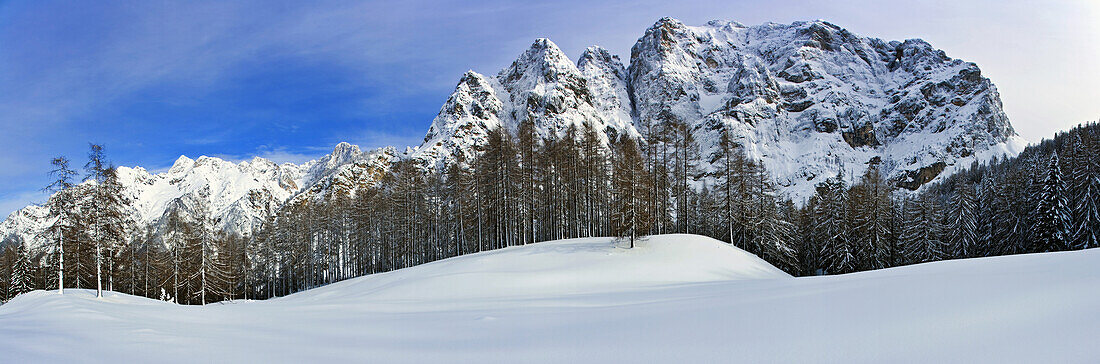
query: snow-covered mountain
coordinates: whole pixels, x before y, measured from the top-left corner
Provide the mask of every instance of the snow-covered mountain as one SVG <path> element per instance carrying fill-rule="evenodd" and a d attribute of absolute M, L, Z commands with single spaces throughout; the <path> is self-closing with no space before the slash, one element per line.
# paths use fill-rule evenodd
<path fill-rule="evenodd" d="M 914 189 L 940 175 L 944 169 L 968 166 L 972 160 L 1020 152 L 1025 143 L 1017 136 L 1004 113 L 997 90 L 975 64 L 951 58 L 922 40 L 891 41 L 862 37 L 824 21 L 798 22 L 789 25 L 771 24 L 749 27 L 734 22 L 714 21 L 700 27 L 687 26 L 672 18 L 660 19 L 632 48 L 630 78 L 634 96 L 636 121 L 641 124 L 669 119 L 683 121 L 692 126 L 705 151 L 715 148 L 720 132 L 728 129 L 752 156 L 762 161 L 795 200 L 809 196 L 814 184 L 842 169 L 853 175 L 862 173 L 871 160 L 881 160 L 885 172 L 901 186 Z"/>
<path fill-rule="evenodd" d="M 543 136 L 562 132 L 567 126 L 591 123 L 608 140 L 623 136 L 640 136 L 649 126 L 668 121 L 682 122 L 691 129 L 705 157 L 714 154 L 721 134 L 727 132 L 754 158 L 761 160 L 789 196 L 798 201 L 810 196 L 816 183 L 843 170 L 849 177 L 861 174 L 873 160 L 900 186 L 913 190 L 941 175 L 996 155 L 1016 155 L 1026 144 L 1013 129 L 1003 111 L 996 88 L 973 63 L 953 59 L 922 40 L 887 41 L 859 36 L 825 21 L 798 22 L 788 25 L 771 23 L 749 27 L 735 22 L 713 21 L 702 26 L 688 26 L 673 18 L 663 18 L 648 29 L 632 48 L 629 67 L 624 68 L 618 58 L 598 46 L 585 50 L 575 67 L 554 43 L 540 38 L 510 66 L 491 78 L 469 71 L 434 120 L 424 144 L 410 155 L 429 164 L 446 164 L 457 156 L 467 161 L 485 138 L 486 130 L 499 125 L 513 131 L 522 120 L 533 120 Z M 702 170 L 714 172 L 716 167 L 704 163 Z"/>
<path fill-rule="evenodd" d="M 300 198 L 321 195 L 333 190 L 346 189 L 373 182 L 388 169 L 397 152 L 391 147 L 364 152 L 356 146 L 341 142 L 332 152 L 318 159 L 301 164 L 277 164 L 269 160 L 257 157 L 250 160 L 236 163 L 218 158 L 204 156 L 194 159 L 182 156 L 164 173 L 151 173 L 140 167 L 118 167 L 120 180 L 132 204 L 131 215 L 140 227 L 160 227 L 172 209 L 180 209 L 186 213 L 192 213 L 198 205 L 206 206 L 218 230 L 247 235 L 282 204 L 296 197 Z M 32 205 L 13 213 L 0 226 L 0 239 L 15 235 L 35 246 L 42 245 L 41 231 L 53 220 L 44 206 Z"/>
<path fill-rule="evenodd" d="M 599 47 L 589 47 L 582 56 L 578 64 L 574 64 L 557 45 L 547 39 L 538 39 L 510 66 L 500 71 L 496 77 L 487 77 L 471 70 L 466 73 L 433 122 L 423 144 L 409 153 L 410 157 L 427 165 L 440 167 L 455 160 L 468 161 L 475 155 L 477 147 L 485 142 L 489 130 L 499 126 L 515 133 L 521 121 L 532 120 L 540 137 L 562 136 L 572 125 L 580 129 L 589 124 L 602 133 L 605 144 L 608 138 L 620 135 L 639 136 L 632 119 L 626 72 L 618 57 Z"/>
<path fill-rule="evenodd" d="M 860 36 L 824 21 L 749 26 L 727 21 L 713 21 L 701 26 L 688 26 L 672 18 L 659 19 L 632 47 L 628 66 L 604 48 L 588 47 L 575 63 L 549 39 L 538 39 L 509 66 L 492 77 L 468 70 L 435 117 L 422 144 L 400 153 L 393 147 L 366 152 L 343 142 L 329 155 L 300 165 L 275 163 L 259 158 L 237 164 L 212 157 L 180 158 L 168 172 L 152 174 L 138 167 L 119 170 L 134 203 L 136 221 L 157 224 L 170 208 L 188 208 L 204 201 L 223 230 L 247 234 L 269 212 L 293 198 L 306 198 L 374 183 L 398 158 L 410 158 L 432 169 L 474 158 L 492 128 L 499 127 L 515 132 L 521 122 L 531 121 L 541 137 L 562 136 L 571 127 L 592 126 L 605 143 L 624 137 L 641 138 L 649 126 L 669 120 L 689 126 L 703 153 L 702 172 L 716 172 L 717 166 L 709 164 L 721 134 L 727 132 L 754 158 L 761 160 L 787 195 L 799 202 L 811 195 L 815 184 L 842 171 L 851 179 L 863 172 L 869 163 L 878 163 L 895 183 L 910 190 L 980 160 L 1019 153 L 1025 143 L 1016 134 L 1003 111 L 996 88 L 973 63 L 951 58 L 922 40 L 888 41 Z M 0 224 L 0 239 L 17 234 L 32 242 L 49 219 L 44 208 L 29 205 Z"/>

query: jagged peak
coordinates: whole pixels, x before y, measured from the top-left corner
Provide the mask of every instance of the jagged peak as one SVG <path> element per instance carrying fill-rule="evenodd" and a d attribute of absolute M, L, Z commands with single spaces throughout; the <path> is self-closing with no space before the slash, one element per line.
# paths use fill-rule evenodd
<path fill-rule="evenodd" d="M 472 79 L 483 80 L 486 78 L 483 75 L 471 69 L 472 70 L 467 70 L 460 79 L 460 83 L 468 79 Z"/>
<path fill-rule="evenodd" d="M 176 172 L 194 166 L 195 162 L 194 160 L 184 155 L 180 155 L 169 170 L 169 172 Z"/>
<path fill-rule="evenodd" d="M 347 142 L 339 142 L 335 147 L 332 153 L 333 156 L 353 156 L 361 154 L 360 146 L 354 145 Z"/>
<path fill-rule="evenodd" d="M 537 38 L 532 44 L 517 61 L 535 62 L 558 63 L 562 60 L 568 60 L 568 58 L 562 50 L 553 42 L 547 38 Z"/>
<path fill-rule="evenodd" d="M 535 70 L 539 72 L 538 76 L 551 76 L 557 73 L 568 73 L 577 71 L 576 67 L 556 44 L 546 38 L 537 38 L 528 49 L 507 68 L 501 71 L 498 75 L 498 79 L 502 82 L 509 82 L 517 80 L 521 78 L 530 70 Z M 542 71 L 548 69 L 554 71 L 549 73 Z"/>
<path fill-rule="evenodd" d="M 536 38 L 531 46 L 531 49 L 556 49 L 560 51 L 559 47 L 553 42 L 547 38 Z"/>
<path fill-rule="evenodd" d="M 747 26 L 742 23 L 736 21 L 728 20 L 720 20 L 716 19 L 716 20 L 707 21 L 706 25 L 715 28 L 733 29 L 736 28 L 747 28 Z"/>
<path fill-rule="evenodd" d="M 654 29 L 672 27 L 687 27 L 684 23 L 679 20 L 672 17 L 662 17 L 655 22 L 649 29 Z"/>
<path fill-rule="evenodd" d="M 456 92 L 463 90 L 491 90 L 492 88 L 491 84 L 485 76 L 472 70 L 469 70 L 463 74 L 456 86 Z"/>
<path fill-rule="evenodd" d="M 260 165 L 268 165 L 266 164 L 274 165 L 275 163 L 269 160 L 262 157 L 256 156 L 254 156 L 251 160 L 246 163 L 248 163 L 253 166 Z"/>
<path fill-rule="evenodd" d="M 595 45 L 585 48 L 585 50 L 578 61 L 578 68 L 583 68 L 587 65 L 595 62 L 604 64 L 621 65 L 621 61 L 619 56 L 613 54 L 605 48 Z"/>

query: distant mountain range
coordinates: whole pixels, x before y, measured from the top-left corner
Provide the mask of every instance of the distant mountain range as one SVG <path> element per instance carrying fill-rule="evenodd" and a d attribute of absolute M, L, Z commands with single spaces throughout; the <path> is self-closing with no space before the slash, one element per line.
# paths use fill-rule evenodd
<path fill-rule="evenodd" d="M 798 202 L 811 196 L 816 183 L 839 173 L 858 176 L 872 163 L 878 163 L 894 184 L 912 190 L 977 161 L 1018 154 L 1026 144 L 1013 130 L 994 85 L 975 64 L 951 58 L 922 40 L 890 41 L 859 36 L 825 21 L 749 26 L 727 21 L 713 21 L 701 26 L 688 26 L 672 18 L 662 18 L 649 28 L 631 49 L 629 66 L 605 49 L 591 46 L 574 63 L 549 39 L 537 39 L 517 60 L 492 77 L 468 70 L 435 117 L 422 145 L 402 151 L 389 147 L 363 152 L 356 146 L 341 142 L 332 153 L 304 164 L 277 164 L 259 157 L 239 164 L 212 157 L 181 158 L 165 173 L 152 174 L 139 167 L 118 170 L 133 204 L 132 215 L 140 225 L 158 227 L 172 209 L 187 210 L 200 201 L 209 206 L 220 230 L 249 235 L 263 219 L 288 201 L 376 183 L 394 161 L 409 158 L 432 170 L 474 158 L 492 128 L 501 127 L 514 133 L 521 121 L 531 120 L 542 138 L 562 137 L 571 126 L 591 125 L 605 144 L 621 138 L 644 138 L 651 126 L 673 121 L 685 125 L 699 143 L 702 178 L 720 167 L 709 163 L 722 133 L 728 133 L 751 157 L 762 162 L 786 195 Z M 38 247 L 39 233 L 52 219 L 44 207 L 32 205 L 11 214 L 0 226 L 0 240 L 18 236 Z"/>

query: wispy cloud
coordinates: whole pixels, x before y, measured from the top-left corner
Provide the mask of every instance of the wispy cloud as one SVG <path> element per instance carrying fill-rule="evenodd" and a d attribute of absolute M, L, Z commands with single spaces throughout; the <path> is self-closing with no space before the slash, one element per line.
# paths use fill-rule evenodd
<path fill-rule="evenodd" d="M 400 134 L 388 132 L 371 130 L 366 130 L 361 134 L 350 138 L 346 141 L 353 144 L 356 144 L 365 149 L 371 149 L 388 146 L 396 147 L 399 151 L 403 151 L 405 147 L 412 146 L 418 146 L 423 142 L 424 132 Z"/>
<path fill-rule="evenodd" d="M 299 164 L 307 162 L 318 158 L 325 153 L 316 152 L 309 148 L 305 151 L 294 151 L 287 148 L 272 148 L 264 146 L 251 153 L 241 154 L 215 154 L 210 156 L 237 163 L 251 160 L 255 157 L 263 158 L 279 164 L 288 163 Z"/>
<path fill-rule="evenodd" d="M 4 219 L 12 213 L 29 205 L 39 203 L 45 202 L 49 195 L 44 192 L 38 191 L 28 191 L 26 192 L 21 192 L 4 195 L 0 195 L 0 220 Z"/>
<path fill-rule="evenodd" d="M 258 155 L 262 158 L 267 159 L 279 164 L 286 163 L 300 164 L 316 159 L 320 156 L 314 153 L 302 153 L 294 152 L 283 149 L 277 149 L 275 150 L 267 150 L 262 152 Z"/>

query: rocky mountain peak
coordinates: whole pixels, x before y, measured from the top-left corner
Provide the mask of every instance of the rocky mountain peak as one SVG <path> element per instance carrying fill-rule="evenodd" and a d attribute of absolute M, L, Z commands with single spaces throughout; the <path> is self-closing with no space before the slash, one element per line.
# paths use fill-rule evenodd
<path fill-rule="evenodd" d="M 563 137 L 569 129 L 593 128 L 604 143 L 625 137 L 642 139 L 640 131 L 664 123 L 677 123 L 693 134 L 700 156 L 697 178 L 710 183 L 721 167 L 712 162 L 724 133 L 750 156 L 764 165 L 785 194 L 799 203 L 813 194 L 814 185 L 842 173 L 849 180 L 861 175 L 870 163 L 877 164 L 897 186 L 914 189 L 976 161 L 1019 153 L 1023 146 L 1004 113 L 997 89 L 975 64 L 949 57 L 923 40 L 888 41 L 861 36 L 824 20 L 750 26 L 730 21 L 713 21 L 693 27 L 672 18 L 662 18 L 648 28 L 632 47 L 628 65 L 604 48 L 587 47 L 575 63 L 551 40 L 538 38 L 509 65 L 492 77 L 470 70 L 461 77 L 433 120 L 422 144 L 399 154 L 393 147 L 364 152 L 349 143 L 339 143 L 330 154 L 303 164 L 278 164 L 259 158 L 236 164 L 209 157 L 193 160 L 182 155 L 166 173 L 151 174 L 139 169 L 121 168 L 138 220 L 153 227 L 171 208 L 188 208 L 204 197 L 224 230 L 247 234 L 261 219 L 282 204 L 339 193 L 353 194 L 356 189 L 377 183 L 396 159 L 408 158 L 431 170 L 454 164 L 465 165 L 477 156 L 492 129 L 499 127 L 514 133 L 520 123 L 531 122 L 541 138 Z M 0 224 L 0 238 L 15 234 L 32 241 L 50 218 L 45 208 L 30 205 Z"/>
<path fill-rule="evenodd" d="M 178 173 L 190 168 L 192 168 L 195 163 L 195 161 L 187 156 L 181 155 L 173 164 L 169 169 L 169 173 L 175 172 Z"/>
<path fill-rule="evenodd" d="M 539 38 L 516 60 L 510 66 L 499 73 L 497 79 L 506 86 L 524 85 L 543 82 L 554 82 L 562 78 L 577 73 L 577 68 L 557 45 L 548 39 L 544 38 Z"/>

